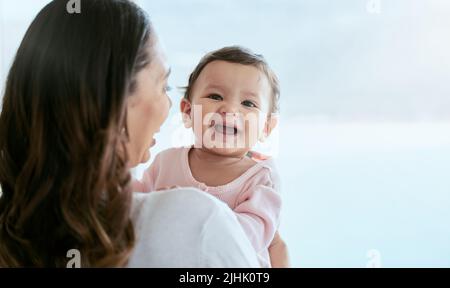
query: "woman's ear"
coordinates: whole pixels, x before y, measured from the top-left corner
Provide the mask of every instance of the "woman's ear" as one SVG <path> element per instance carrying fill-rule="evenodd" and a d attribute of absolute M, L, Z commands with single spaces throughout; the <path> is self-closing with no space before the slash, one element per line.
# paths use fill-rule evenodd
<path fill-rule="evenodd" d="M 185 128 L 191 128 L 192 126 L 192 120 L 191 115 L 192 107 L 190 101 L 187 99 L 183 98 L 180 103 L 180 109 L 182 114 L 182 118 Z"/>
<path fill-rule="evenodd" d="M 265 124 L 262 137 L 261 137 L 260 141 L 264 142 L 265 139 L 270 136 L 271 133 L 278 123 L 278 115 L 275 113 L 271 113 L 267 118 Z"/>

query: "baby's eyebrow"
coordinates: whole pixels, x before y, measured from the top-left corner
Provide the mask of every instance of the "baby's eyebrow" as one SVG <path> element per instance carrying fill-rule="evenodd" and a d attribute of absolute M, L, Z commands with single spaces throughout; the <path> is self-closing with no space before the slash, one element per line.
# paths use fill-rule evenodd
<path fill-rule="evenodd" d="M 252 96 L 251 97 L 259 99 L 260 98 L 258 93 L 257 93 L 250 91 L 243 91 L 243 94 L 248 96 Z"/>
<path fill-rule="evenodd" d="M 207 89 L 214 89 L 223 90 L 225 89 L 221 86 L 216 84 L 209 84 L 204 88 Z"/>

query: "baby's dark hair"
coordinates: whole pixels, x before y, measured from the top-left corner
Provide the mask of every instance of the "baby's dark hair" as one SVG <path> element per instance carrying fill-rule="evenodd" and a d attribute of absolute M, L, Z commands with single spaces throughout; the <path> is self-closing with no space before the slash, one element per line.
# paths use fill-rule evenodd
<path fill-rule="evenodd" d="M 187 87 L 185 91 L 184 98 L 189 100 L 192 92 L 192 88 L 195 82 L 206 65 L 214 61 L 225 61 L 227 62 L 253 66 L 261 70 L 266 76 L 271 87 L 271 99 L 270 112 L 275 113 L 279 111 L 279 100 L 280 94 L 278 78 L 269 66 L 263 56 L 255 53 L 248 49 L 240 46 L 229 46 L 211 52 L 205 55 L 200 61 L 194 70 L 190 75 Z"/>

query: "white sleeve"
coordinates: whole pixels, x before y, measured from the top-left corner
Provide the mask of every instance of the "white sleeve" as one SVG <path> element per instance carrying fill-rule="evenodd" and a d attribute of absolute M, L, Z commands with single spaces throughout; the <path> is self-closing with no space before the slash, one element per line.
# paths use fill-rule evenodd
<path fill-rule="evenodd" d="M 255 251 L 235 215 L 228 206 L 221 202 L 218 206 L 205 225 L 202 235 L 202 241 L 203 245 L 201 249 L 203 256 L 204 267 L 219 268 L 239 268 L 260 267 Z"/>
<path fill-rule="evenodd" d="M 131 215 L 135 230 L 136 238 L 136 243 L 127 267 L 249 267 L 259 267 L 255 252 L 234 214 L 224 203 L 208 194 L 193 188 L 181 188 L 164 191 L 148 193 L 134 193 Z"/>

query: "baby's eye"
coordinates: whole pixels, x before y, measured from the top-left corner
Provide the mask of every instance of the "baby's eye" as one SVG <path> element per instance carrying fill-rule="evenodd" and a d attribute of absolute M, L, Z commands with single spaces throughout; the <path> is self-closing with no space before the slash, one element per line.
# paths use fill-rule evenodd
<path fill-rule="evenodd" d="M 243 101 L 241 104 L 245 105 L 243 106 L 252 107 L 257 107 L 256 104 L 251 101 L 247 100 Z"/>
<path fill-rule="evenodd" d="M 217 94 L 211 94 L 206 97 L 214 100 L 219 100 L 217 101 L 223 100 L 223 97 Z"/>

